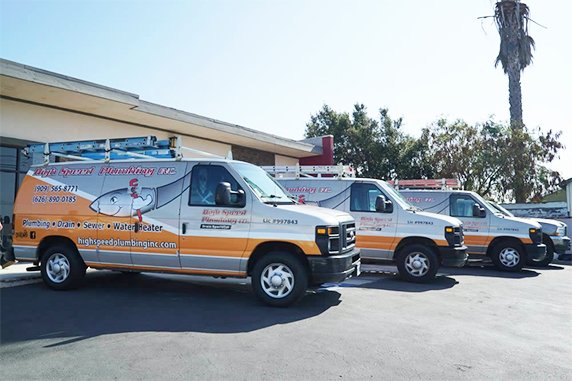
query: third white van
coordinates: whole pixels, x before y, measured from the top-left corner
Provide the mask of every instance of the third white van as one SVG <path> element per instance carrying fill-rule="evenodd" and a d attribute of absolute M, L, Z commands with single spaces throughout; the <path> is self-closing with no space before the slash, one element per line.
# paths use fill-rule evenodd
<path fill-rule="evenodd" d="M 475 192 L 456 190 L 400 190 L 400 192 L 409 202 L 423 210 L 442 214 L 460 219 L 463 223 L 466 244 L 471 259 L 486 259 L 490 258 L 497 268 L 507 271 L 519 271 L 530 260 L 540 260 L 546 255 L 546 247 L 542 242 L 542 230 L 540 224 L 531 220 L 501 215 L 485 200 Z"/>

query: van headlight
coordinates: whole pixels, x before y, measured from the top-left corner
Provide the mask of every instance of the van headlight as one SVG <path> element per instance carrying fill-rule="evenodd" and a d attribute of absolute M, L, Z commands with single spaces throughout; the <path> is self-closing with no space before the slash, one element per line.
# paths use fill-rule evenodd
<path fill-rule="evenodd" d="M 565 236 L 566 234 L 566 227 L 564 226 L 559 226 L 556 230 L 555 235 L 558 236 Z"/>
<path fill-rule="evenodd" d="M 327 255 L 338 254 L 340 251 L 340 241 L 339 226 L 316 226 L 316 243 L 322 255 Z"/>
<path fill-rule="evenodd" d="M 533 243 L 539 244 L 542 243 L 542 230 L 543 229 L 529 228 L 529 235 Z"/>
<path fill-rule="evenodd" d="M 446 226 L 444 230 L 444 234 L 449 246 L 462 246 L 464 243 L 464 238 L 462 226 L 457 227 L 451 226 Z"/>

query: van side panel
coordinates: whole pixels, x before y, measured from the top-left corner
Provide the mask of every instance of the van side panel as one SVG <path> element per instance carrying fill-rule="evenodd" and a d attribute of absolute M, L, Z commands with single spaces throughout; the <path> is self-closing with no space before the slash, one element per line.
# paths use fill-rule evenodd
<path fill-rule="evenodd" d="M 450 192 L 418 192 L 405 190 L 401 190 L 401 192 L 408 202 L 422 210 L 445 215 L 449 215 L 449 200 Z"/>
<path fill-rule="evenodd" d="M 98 237 L 98 252 L 100 263 L 111 265 L 153 266 L 160 268 L 180 268 L 178 251 L 179 241 L 178 232 L 181 195 L 185 181 L 188 183 L 185 171 L 186 162 L 141 162 L 137 163 L 119 163 L 105 164 L 100 167 L 99 174 L 105 178 L 101 196 L 90 206 L 98 211 L 98 222 L 101 227 Z"/>
<path fill-rule="evenodd" d="M 462 217 L 454 216 L 463 222 L 464 240 L 468 253 L 475 255 L 485 255 L 489 245 L 494 237 L 490 235 L 491 216 L 487 215 L 485 218 L 471 217 Z M 402 190 L 400 191 L 408 201 L 422 210 L 447 215 L 451 215 L 450 202 L 451 196 L 455 193 L 446 191 L 418 191 Z"/>
<path fill-rule="evenodd" d="M 13 243 L 16 259 L 35 261 L 37 256 L 36 248 L 44 238 L 51 236 L 64 236 L 70 238 L 77 244 L 80 254 L 85 261 L 98 261 L 96 251 L 82 246 L 79 242 L 80 238 L 93 241 L 97 240 L 97 213 L 90 208 L 91 203 L 101 191 L 102 181 L 94 175 L 97 171 L 97 164 L 65 165 L 33 167 L 27 174 L 19 190 L 15 204 L 14 213 L 14 226 L 16 232 Z"/>

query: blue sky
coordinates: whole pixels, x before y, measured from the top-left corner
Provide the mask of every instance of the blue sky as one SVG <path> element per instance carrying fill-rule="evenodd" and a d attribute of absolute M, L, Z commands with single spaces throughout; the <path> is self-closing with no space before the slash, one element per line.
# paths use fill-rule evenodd
<path fill-rule="evenodd" d="M 508 81 L 500 68 L 494 68 L 499 38 L 492 19 L 478 20 L 479 16 L 492 15 L 494 4 L 492 0 L 324 1 L 54 1 L 0 0 L 0 54 L 3 58 L 138 94 L 145 100 L 294 139 L 302 139 L 308 119 L 326 103 L 338 111 L 349 111 L 356 102 L 364 103 L 373 118 L 380 107 L 389 108 L 391 117 L 404 117 L 404 131 L 417 137 L 422 128 L 439 118 L 463 119 L 471 123 L 483 121 L 493 114 L 498 121 L 508 121 Z M 570 105 L 572 50 L 568 48 L 571 34 L 567 18 L 572 12 L 572 2 L 528 0 L 532 19 L 548 28 L 530 25 L 530 32 L 537 44 L 534 63 L 522 75 L 524 118 L 528 126 L 565 131 L 561 139 L 568 147 L 553 166 L 567 178 L 572 177 L 572 114 L 565 111 Z"/>

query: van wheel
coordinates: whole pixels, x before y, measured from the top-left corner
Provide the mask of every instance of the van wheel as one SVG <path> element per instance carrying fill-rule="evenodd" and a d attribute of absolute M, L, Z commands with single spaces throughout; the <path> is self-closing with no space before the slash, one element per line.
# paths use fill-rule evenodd
<path fill-rule="evenodd" d="M 516 272 L 521 270 L 524 264 L 526 256 L 521 245 L 513 242 L 502 242 L 494 247 L 491 253 L 491 259 L 497 268 L 504 271 Z"/>
<path fill-rule="evenodd" d="M 254 293 L 260 300 L 269 305 L 283 307 L 291 305 L 300 299 L 304 294 L 308 285 L 308 272 L 305 266 L 298 258 L 287 252 L 273 252 L 265 255 L 257 261 L 253 269 L 252 276 L 252 285 Z"/>
<path fill-rule="evenodd" d="M 85 264 L 77 251 L 65 245 L 58 245 L 50 248 L 45 252 L 42 258 L 41 269 L 41 273 L 44 283 L 50 288 L 60 290 L 72 289 L 78 287 L 85 275 L 86 269 Z"/>
<path fill-rule="evenodd" d="M 546 236 L 543 237 L 543 242 L 546 246 L 546 253 L 543 259 L 539 260 L 531 259 L 527 260 L 527 265 L 535 267 L 546 267 L 553 261 L 554 257 L 554 249 L 551 239 Z"/>
<path fill-rule="evenodd" d="M 403 247 L 398 253 L 396 257 L 397 266 L 401 277 L 407 281 L 420 283 L 422 282 L 426 282 L 434 278 L 438 270 L 439 262 L 436 255 L 431 248 L 423 245 L 416 244 Z"/>

